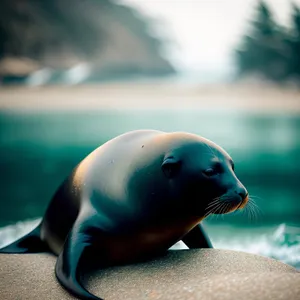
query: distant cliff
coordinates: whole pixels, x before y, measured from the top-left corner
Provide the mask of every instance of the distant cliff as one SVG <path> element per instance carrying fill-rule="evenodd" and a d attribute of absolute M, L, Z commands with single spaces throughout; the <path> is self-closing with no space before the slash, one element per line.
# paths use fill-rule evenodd
<path fill-rule="evenodd" d="M 109 0 L 46 0 L 40 1 L 30 0 L 26 1 L 18 0 L 0 0 L 0 77 L 17 74 L 23 75 L 39 68 L 51 68 L 55 70 L 63 70 L 71 68 L 81 63 L 88 63 L 93 73 L 89 76 L 95 80 L 103 78 L 107 75 L 117 74 L 120 76 L 130 74 L 149 74 L 154 75 L 172 73 L 173 69 L 170 63 L 161 56 L 162 41 L 150 34 L 151 22 L 144 17 L 140 13 L 129 7 L 114 3 Z M 28 72 L 24 65 L 28 64 Z"/>

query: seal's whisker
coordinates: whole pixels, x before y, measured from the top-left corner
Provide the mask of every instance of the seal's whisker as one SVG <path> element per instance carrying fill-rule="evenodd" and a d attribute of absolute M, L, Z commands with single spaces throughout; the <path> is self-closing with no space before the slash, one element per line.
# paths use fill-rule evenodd
<path fill-rule="evenodd" d="M 207 207 L 207 209 L 210 208 L 216 204 L 219 203 L 219 199 L 216 199 L 216 200 L 210 203 Z"/>
<path fill-rule="evenodd" d="M 243 208 L 245 209 L 240 210 L 236 210 L 235 212 L 236 214 L 240 214 L 245 215 L 246 212 L 248 208 L 248 205 Z"/>
<path fill-rule="evenodd" d="M 248 216 L 250 216 L 250 220 L 252 221 L 256 221 L 257 222 L 259 218 L 259 214 L 260 212 L 259 207 L 255 204 L 253 200 L 249 200 L 249 205 L 247 207 L 250 215 Z"/>
<path fill-rule="evenodd" d="M 249 211 L 249 201 L 246 206 L 245 206 L 243 210 L 240 210 L 240 212 L 248 217 Z"/>
<path fill-rule="evenodd" d="M 223 214 L 228 204 L 225 202 L 223 202 L 223 204 L 220 210 L 221 214 Z"/>
<path fill-rule="evenodd" d="M 221 203 L 220 198 L 217 199 L 209 204 L 207 207 L 208 208 L 210 208 L 214 206 L 219 203 Z"/>
<path fill-rule="evenodd" d="M 228 208 L 229 209 L 231 205 L 232 204 L 228 203 L 228 207 L 226 208 L 226 212 Z"/>
<path fill-rule="evenodd" d="M 204 218 L 205 218 L 211 214 L 212 212 L 212 210 L 208 211 L 204 216 Z"/>
<path fill-rule="evenodd" d="M 214 210 L 218 203 L 214 206 L 206 209 L 204 210 L 208 210 L 207 213 L 208 213 Z"/>
<path fill-rule="evenodd" d="M 224 213 L 226 212 L 229 205 L 228 203 L 224 203 L 223 207 L 221 211 L 222 218 L 224 221 Z"/>
<path fill-rule="evenodd" d="M 206 215 L 207 215 L 214 212 L 217 206 L 216 204 L 216 206 L 209 209 L 206 213 Z"/>
<path fill-rule="evenodd" d="M 247 218 L 251 221 L 251 208 L 250 208 L 251 206 L 248 201 L 248 204 L 243 211 Z"/>
<path fill-rule="evenodd" d="M 218 212 L 219 212 L 221 205 L 222 207 L 222 202 L 221 202 L 214 208 L 212 213 L 214 213 L 214 214 Z"/>
<path fill-rule="evenodd" d="M 262 215 L 263 213 L 259 206 L 256 204 L 254 200 L 250 197 L 249 200 L 249 207 L 251 207 L 254 215 L 255 215 L 256 220 L 260 219 L 259 218 L 259 215 Z"/>
<path fill-rule="evenodd" d="M 251 201 L 253 209 L 255 212 L 257 217 L 257 221 L 259 219 L 260 215 L 264 214 L 263 213 L 259 206 L 256 205 L 256 203 L 252 202 Z"/>
<path fill-rule="evenodd" d="M 222 203 L 219 202 L 215 204 L 216 205 L 212 207 L 205 215 L 207 215 L 215 213 L 218 209 Z"/>
<path fill-rule="evenodd" d="M 263 212 L 259 206 L 257 205 L 253 199 L 249 198 L 249 205 L 253 207 L 253 210 L 255 210 L 257 214 L 257 215 L 262 214 L 263 214 Z"/>
<path fill-rule="evenodd" d="M 213 210 L 213 214 L 216 216 L 216 220 L 218 218 L 218 214 L 220 210 L 221 206 L 222 208 L 222 203 L 220 202 L 218 206 L 214 208 L 216 209 Z"/>
<path fill-rule="evenodd" d="M 218 218 L 219 217 L 221 217 L 223 220 L 224 216 L 223 212 L 226 205 L 225 201 L 224 203 L 223 201 L 221 207 L 219 210 Z"/>
<path fill-rule="evenodd" d="M 249 209 L 248 205 L 241 211 L 240 211 L 242 215 L 248 217 L 248 211 Z"/>
<path fill-rule="evenodd" d="M 208 212 L 206 212 L 205 216 L 209 215 L 209 214 L 213 213 L 213 212 L 220 203 L 219 199 L 215 199 L 215 201 L 214 201 L 208 205 L 208 207 L 204 210 L 208 210 Z"/>
<path fill-rule="evenodd" d="M 216 197 L 218 198 L 214 198 L 210 204 L 214 203 L 220 200 L 220 197 Z"/>
<path fill-rule="evenodd" d="M 255 214 L 254 205 L 253 207 L 253 202 L 250 202 L 250 206 L 249 207 L 251 211 L 252 221 L 255 221 L 256 215 Z"/>
<path fill-rule="evenodd" d="M 224 213 L 228 212 L 229 208 L 230 210 L 231 205 L 232 204 L 228 203 L 224 212 Z"/>
<path fill-rule="evenodd" d="M 210 215 L 214 213 L 213 212 L 212 210 L 208 211 L 204 216 L 204 218 L 205 218 Z"/>
<path fill-rule="evenodd" d="M 253 202 L 255 202 L 255 198 L 251 195 L 251 197 L 249 194 L 248 199 L 251 200 Z"/>
<path fill-rule="evenodd" d="M 253 205 L 252 208 L 254 219 L 255 222 L 258 222 L 258 215 L 257 211 Z"/>
<path fill-rule="evenodd" d="M 224 202 L 223 202 L 221 207 L 219 211 L 219 215 L 223 218 L 222 219 L 224 218 L 224 213 L 226 210 L 228 203 Z"/>
<path fill-rule="evenodd" d="M 247 213 L 248 211 L 248 217 L 251 222 L 252 220 L 252 212 L 251 205 L 249 205 L 248 208 Z"/>
<path fill-rule="evenodd" d="M 209 215 L 211 212 L 213 208 L 208 208 L 208 207 L 204 210 L 208 210 L 205 214 L 205 216 Z"/>
<path fill-rule="evenodd" d="M 252 195 L 249 197 L 258 199 L 260 200 L 262 200 L 264 199 L 258 196 Z"/>
<path fill-rule="evenodd" d="M 249 201 L 250 204 L 258 209 L 260 209 L 258 205 L 256 204 L 254 200 L 250 198 Z"/>
<path fill-rule="evenodd" d="M 253 207 L 250 203 L 249 207 L 251 214 L 251 221 L 255 221 L 255 214 L 253 208 Z"/>

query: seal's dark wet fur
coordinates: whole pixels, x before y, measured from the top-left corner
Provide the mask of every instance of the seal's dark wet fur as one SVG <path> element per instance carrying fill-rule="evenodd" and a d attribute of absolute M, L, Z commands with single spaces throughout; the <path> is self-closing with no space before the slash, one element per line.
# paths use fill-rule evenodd
<path fill-rule="evenodd" d="M 40 225 L 26 236 L 0 250 L 3 253 L 28 253 L 44 251 L 51 251 L 58 256 L 55 271 L 58 281 L 71 293 L 81 299 L 100 299 L 87 291 L 81 284 L 82 269 L 87 266 L 101 266 L 124 263 L 146 258 L 163 252 L 181 239 L 190 248 L 212 247 L 211 243 L 199 223 L 210 213 L 227 213 L 244 206 L 248 199 L 246 190 L 237 178 L 234 172 L 232 159 L 224 150 L 212 142 L 196 135 L 181 132 L 169 133 L 152 130 L 140 130 L 124 134 L 111 140 L 95 150 L 82 161 L 60 187 L 52 199 Z"/>

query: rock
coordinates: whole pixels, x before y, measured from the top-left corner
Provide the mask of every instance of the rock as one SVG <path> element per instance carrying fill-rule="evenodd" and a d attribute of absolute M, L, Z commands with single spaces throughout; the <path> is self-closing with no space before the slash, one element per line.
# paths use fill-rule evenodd
<path fill-rule="evenodd" d="M 278 300 L 295 300 L 300 299 L 300 272 L 292 267 L 272 259 L 236 251 L 209 249 L 187 250 L 170 251 L 164 256 L 146 262 L 100 270 L 87 276 L 85 286 L 93 293 L 102 297 L 107 300 L 120 299 L 151 299 L 158 300 L 185 299 L 248 300 Z M 0 254 L 0 289 L 1 299 L 10 300 L 20 299 L 25 300 L 53 300 L 57 299 L 61 300 L 74 299 L 59 284 L 55 278 L 54 271 L 55 257 L 49 254 L 38 254 L 12 255 Z"/>

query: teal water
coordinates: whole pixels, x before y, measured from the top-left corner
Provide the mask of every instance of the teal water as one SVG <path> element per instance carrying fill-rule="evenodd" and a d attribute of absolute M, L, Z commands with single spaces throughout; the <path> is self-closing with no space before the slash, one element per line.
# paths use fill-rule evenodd
<path fill-rule="evenodd" d="M 170 131 L 187 131 L 199 134 L 216 142 L 226 149 L 235 160 L 237 174 L 255 200 L 261 212 L 254 214 L 230 214 L 223 217 L 208 219 L 206 223 L 214 241 L 220 248 L 243 249 L 268 256 L 275 257 L 298 267 L 300 259 L 299 238 L 300 218 L 300 200 L 298 191 L 300 180 L 300 116 L 280 113 L 265 115 L 260 113 L 254 114 L 238 111 L 220 111 L 180 110 L 173 109 L 169 111 L 119 111 L 34 113 L 16 112 L 0 112 L 0 194 L 0 227 L 6 227 L 0 231 L 0 244 L 17 236 L 15 222 L 36 219 L 42 215 L 56 188 L 74 166 L 92 150 L 118 134 L 134 129 L 149 128 Z M 258 249 L 250 248 L 252 244 L 259 245 Z"/>

